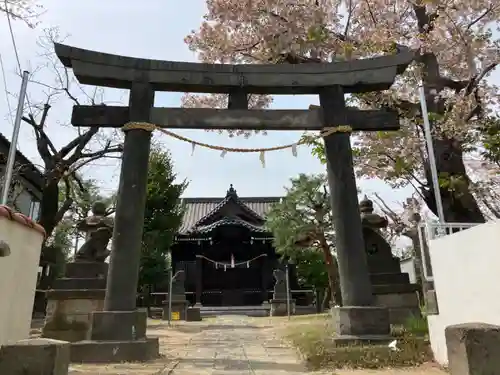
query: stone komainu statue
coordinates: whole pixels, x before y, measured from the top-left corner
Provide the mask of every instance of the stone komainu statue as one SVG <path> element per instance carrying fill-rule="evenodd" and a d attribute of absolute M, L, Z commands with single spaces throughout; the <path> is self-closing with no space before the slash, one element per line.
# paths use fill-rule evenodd
<path fill-rule="evenodd" d="M 273 298 L 275 299 L 286 298 L 287 292 L 286 279 L 285 281 L 286 276 L 283 270 L 279 269 L 275 269 L 273 272 L 274 280 L 275 278 L 275 283 L 273 293 Z"/>
<path fill-rule="evenodd" d="M 102 202 L 95 202 L 92 207 L 92 215 L 81 222 L 77 225 L 77 229 L 87 234 L 85 243 L 81 247 L 76 254 L 75 261 L 104 262 L 111 252 L 107 248 L 109 241 L 112 237 L 114 222 L 112 218 L 106 216 L 106 205 Z"/>

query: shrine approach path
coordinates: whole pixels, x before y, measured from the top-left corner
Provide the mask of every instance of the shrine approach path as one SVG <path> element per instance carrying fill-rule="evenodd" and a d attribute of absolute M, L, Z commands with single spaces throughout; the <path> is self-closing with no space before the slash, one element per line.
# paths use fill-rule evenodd
<path fill-rule="evenodd" d="M 373 374 L 382 375 L 440 375 L 445 373 L 431 369 L 382 370 L 373 372 L 366 370 L 354 371 L 346 370 L 311 372 L 303 365 L 296 350 L 286 343 L 278 332 L 280 323 L 272 324 L 265 318 L 250 318 L 242 316 L 223 316 L 194 323 L 176 322 L 170 329 L 164 322 L 149 325 L 148 335 L 159 337 L 163 358 L 153 363 L 135 364 L 122 364 L 102 366 L 84 365 L 72 365 L 70 375 L 86 375 L 95 374 L 118 375 L 126 374 L 163 375 L 280 375 L 288 374 L 293 375 L 313 374 L 320 375 L 365 375 Z"/>

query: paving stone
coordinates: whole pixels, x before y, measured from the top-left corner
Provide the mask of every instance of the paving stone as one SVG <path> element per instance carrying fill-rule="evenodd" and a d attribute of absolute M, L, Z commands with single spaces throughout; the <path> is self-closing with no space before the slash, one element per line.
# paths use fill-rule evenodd
<path fill-rule="evenodd" d="M 212 375 L 275 375 L 288 374 L 299 375 L 307 373 L 293 349 L 288 348 L 277 338 L 273 336 L 272 330 L 258 329 L 250 325 L 248 318 L 237 316 L 224 316 L 214 320 L 210 326 L 191 340 L 184 357 L 170 374 L 175 375 L 207 374 Z"/>

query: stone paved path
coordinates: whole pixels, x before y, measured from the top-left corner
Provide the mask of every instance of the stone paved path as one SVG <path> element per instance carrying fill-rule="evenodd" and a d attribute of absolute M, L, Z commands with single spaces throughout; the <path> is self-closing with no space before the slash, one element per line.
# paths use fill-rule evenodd
<path fill-rule="evenodd" d="M 294 375 L 307 374 L 306 368 L 300 363 L 295 350 L 283 344 L 279 338 L 260 327 L 252 325 L 247 318 L 236 316 L 225 316 L 218 318 L 190 340 L 190 344 L 186 349 L 186 354 L 170 372 L 171 375 L 274 375 L 280 375 L 289 374 Z"/>
<path fill-rule="evenodd" d="M 258 319 L 239 316 L 222 316 L 217 318 L 191 323 L 180 322 L 169 329 L 164 322 L 152 321 L 148 328 L 148 335 L 159 337 L 162 358 L 146 363 L 125 363 L 106 365 L 71 365 L 70 375 L 237 375 L 306 375 L 446 375 L 445 372 L 431 365 L 425 365 L 417 368 L 370 370 L 345 370 L 308 372 L 301 363 L 295 350 L 281 340 L 277 322 L 272 323 L 264 318 Z"/>

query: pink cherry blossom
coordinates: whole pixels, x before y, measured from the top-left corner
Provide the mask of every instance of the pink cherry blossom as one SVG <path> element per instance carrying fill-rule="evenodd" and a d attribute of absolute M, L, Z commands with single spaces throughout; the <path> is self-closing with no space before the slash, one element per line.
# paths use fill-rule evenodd
<path fill-rule="evenodd" d="M 482 221 L 482 216 L 477 203 L 470 194 L 474 187 L 473 178 L 467 173 L 464 163 L 465 156 L 482 148 L 478 130 L 486 118 L 498 117 L 499 87 L 486 79 L 500 62 L 500 2 L 480 0 L 262 0 L 207 0 L 207 12 L 199 29 L 191 32 L 186 38 L 186 43 L 205 62 L 238 63 L 308 63 L 365 58 L 390 51 L 396 43 L 418 50 L 418 58 L 388 91 L 355 96 L 351 100 L 361 108 L 391 107 L 402 115 L 402 131 L 389 133 L 361 133 L 356 136 L 355 152 L 357 172 L 360 176 L 381 178 L 396 187 L 412 184 L 430 203 L 432 199 L 422 133 L 422 121 L 418 99 L 418 84 L 422 78 L 426 88 L 426 98 L 431 117 L 440 179 L 447 180 L 443 200 L 447 209 L 447 221 Z M 224 106 L 226 99 L 221 95 L 195 96 L 187 95 L 183 102 L 188 106 Z M 253 107 L 264 107 L 270 104 L 270 98 L 253 99 Z M 498 174 L 498 167 L 490 165 L 494 172 Z M 462 199 L 460 208 L 455 204 Z"/>

